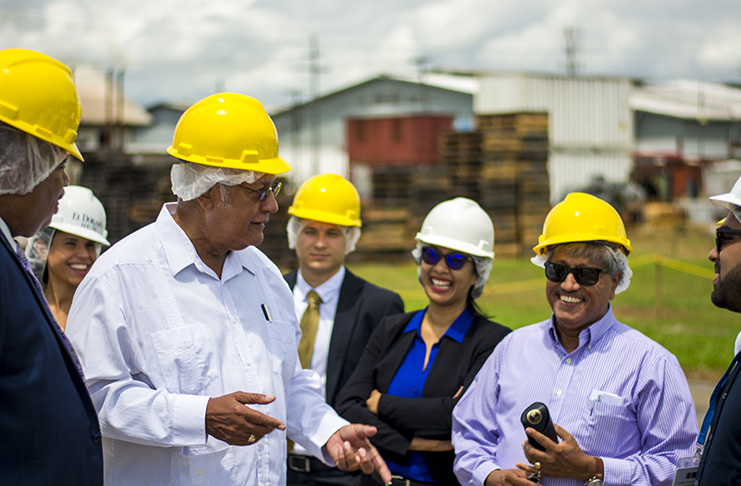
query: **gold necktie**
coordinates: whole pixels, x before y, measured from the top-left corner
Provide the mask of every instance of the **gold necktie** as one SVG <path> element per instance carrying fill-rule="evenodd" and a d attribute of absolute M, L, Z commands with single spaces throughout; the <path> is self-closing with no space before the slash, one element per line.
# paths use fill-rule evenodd
<path fill-rule="evenodd" d="M 310 368 L 311 362 L 320 316 L 319 306 L 323 301 L 316 291 L 312 290 L 306 295 L 309 303 L 302 317 L 300 325 L 302 332 L 302 336 L 298 348 L 299 358 L 303 369 Z"/>

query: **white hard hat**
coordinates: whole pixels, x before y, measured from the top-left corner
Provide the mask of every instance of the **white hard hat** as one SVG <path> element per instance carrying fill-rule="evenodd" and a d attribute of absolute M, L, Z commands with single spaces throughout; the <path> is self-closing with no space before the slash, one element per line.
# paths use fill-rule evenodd
<path fill-rule="evenodd" d="M 473 200 L 461 197 L 454 199 L 442 202 L 433 208 L 426 217 L 416 239 L 424 243 L 460 251 L 472 255 L 494 259 L 494 228 L 491 220 L 487 213 Z"/>
<path fill-rule="evenodd" d="M 53 217 L 49 226 L 57 230 L 84 238 L 110 247 L 107 239 L 106 222 L 106 215 L 103 205 L 93 194 L 92 190 L 79 186 L 69 186 L 65 188 L 65 193 L 59 203 L 59 209 Z"/>
<path fill-rule="evenodd" d="M 710 197 L 709 199 L 714 202 L 720 204 L 724 206 L 728 209 L 733 209 L 730 205 L 741 207 L 741 176 L 736 182 L 730 192 L 728 193 Z"/>

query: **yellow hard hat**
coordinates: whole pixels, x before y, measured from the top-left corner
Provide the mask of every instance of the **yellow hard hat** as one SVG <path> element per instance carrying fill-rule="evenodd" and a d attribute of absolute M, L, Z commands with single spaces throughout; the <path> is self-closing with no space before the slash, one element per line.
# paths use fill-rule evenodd
<path fill-rule="evenodd" d="M 631 244 L 627 237 L 623 221 L 615 209 L 608 203 L 594 196 L 583 193 L 570 193 L 565 200 L 553 207 L 547 216 L 543 226 L 543 233 L 539 238 L 539 244 L 533 248 L 536 254 L 546 254 L 549 247 L 566 243 L 598 241 L 610 242 L 620 246 L 626 256 L 632 251 Z"/>
<path fill-rule="evenodd" d="M 22 49 L 0 49 L 0 121 L 66 150 L 80 160 L 84 160 L 75 143 L 81 115 L 81 108 L 78 93 L 74 83 L 72 71 L 62 63 L 46 55 L 32 50 Z"/>
<path fill-rule="evenodd" d="M 288 210 L 289 214 L 299 218 L 344 226 L 353 226 L 362 227 L 360 216 L 360 197 L 354 185 L 339 175 L 328 173 L 315 176 L 304 182 L 295 194 L 293 203 Z"/>
<path fill-rule="evenodd" d="M 192 106 L 181 116 L 176 127 L 172 145 L 166 150 L 169 154 L 186 161 L 209 166 L 255 171 L 270 174 L 280 174 L 291 170 L 291 165 L 278 155 L 279 142 L 275 126 L 260 102 L 252 97 L 235 93 L 219 93 L 205 98 Z"/>

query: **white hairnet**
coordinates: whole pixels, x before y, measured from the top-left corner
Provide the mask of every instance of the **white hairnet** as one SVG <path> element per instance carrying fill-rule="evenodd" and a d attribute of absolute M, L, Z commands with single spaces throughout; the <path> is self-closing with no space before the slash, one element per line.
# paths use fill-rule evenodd
<path fill-rule="evenodd" d="M 28 239 L 25 251 L 26 256 L 35 275 L 40 282 L 46 283 L 43 278 L 45 272 L 48 254 L 56 229 L 48 227 L 41 230 L 36 234 Z"/>
<path fill-rule="evenodd" d="M 244 183 L 251 184 L 256 182 L 266 174 L 261 172 L 215 167 L 186 162 L 182 162 L 172 166 L 171 173 L 172 192 L 184 201 L 190 201 L 200 196 L 217 184 L 228 186 L 235 186 Z"/>
<path fill-rule="evenodd" d="M 729 204 L 729 206 L 730 210 L 737 220 L 737 221 L 741 222 L 741 207 L 738 206 L 733 204 Z"/>
<path fill-rule="evenodd" d="M 624 291 L 629 287 L 631 278 L 633 273 L 629 266 L 627 257 L 621 250 L 604 245 L 604 247 L 609 253 L 613 264 L 612 266 L 608 260 L 608 266 L 615 267 L 621 274 L 621 278 L 615 290 L 615 294 L 618 294 Z M 531 258 L 531 262 L 536 265 L 544 268 L 546 261 L 547 263 L 554 252 L 550 251 L 544 255 L 537 255 Z"/>
<path fill-rule="evenodd" d="M 6 194 L 23 195 L 30 193 L 40 183 L 46 179 L 68 155 L 68 151 L 24 132 L 4 123 L 0 122 L 0 195 Z"/>
<path fill-rule="evenodd" d="M 286 226 L 289 248 L 295 250 L 298 236 L 306 226 L 314 222 L 313 220 L 298 218 L 294 216 L 291 216 Z M 346 247 L 345 254 L 348 254 L 355 250 L 356 244 L 361 235 L 361 228 L 353 226 L 349 226 L 335 225 L 344 232 L 346 243 Z"/>
<path fill-rule="evenodd" d="M 477 277 L 471 292 L 471 298 L 476 299 L 482 295 L 483 289 L 485 284 L 488 280 L 493 263 L 493 258 L 483 257 L 474 255 L 470 255 L 473 260 Z M 417 240 L 417 247 L 411 252 L 414 259 L 418 266 L 418 279 L 421 284 L 421 266 L 422 248 L 431 245 Z"/>

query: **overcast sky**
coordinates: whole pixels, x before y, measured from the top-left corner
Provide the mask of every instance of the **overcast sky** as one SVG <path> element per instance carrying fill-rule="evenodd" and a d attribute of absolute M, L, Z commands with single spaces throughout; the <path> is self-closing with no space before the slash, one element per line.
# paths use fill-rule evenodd
<path fill-rule="evenodd" d="M 318 39 L 321 94 L 334 91 L 381 74 L 416 76 L 415 59 L 427 58 L 427 68 L 485 71 L 517 71 L 547 73 L 566 73 L 564 28 L 579 30 L 577 58 L 581 74 L 628 76 L 657 82 L 678 78 L 741 83 L 741 0 L 438 0 L 27 0 L 0 0 L 0 48 L 21 47 L 39 50 L 70 65 L 87 62 L 102 69 L 125 68 L 125 94 L 146 106 L 161 101 L 193 102 L 218 90 L 237 91 L 257 97 L 271 110 L 291 103 L 298 95 L 305 99 L 310 95 L 310 37 Z"/>

